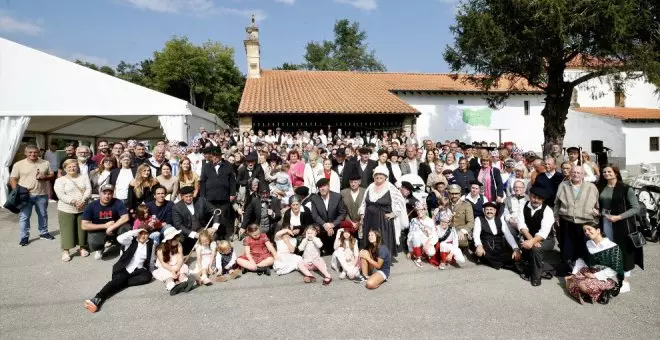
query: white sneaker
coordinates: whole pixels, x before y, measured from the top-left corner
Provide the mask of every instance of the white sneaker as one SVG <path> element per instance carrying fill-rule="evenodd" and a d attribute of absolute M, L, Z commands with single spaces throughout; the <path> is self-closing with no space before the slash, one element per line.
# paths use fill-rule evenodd
<path fill-rule="evenodd" d="M 99 250 L 98 251 L 94 251 L 94 259 L 97 260 L 101 260 L 103 256 L 103 251 Z"/>
<path fill-rule="evenodd" d="M 630 292 L 631 288 L 629 283 L 628 281 L 624 281 L 620 290 L 620 293 L 623 293 Z"/>
<path fill-rule="evenodd" d="M 341 280 L 345 279 L 347 275 L 345 271 L 342 271 L 339 276 L 339 277 Z"/>

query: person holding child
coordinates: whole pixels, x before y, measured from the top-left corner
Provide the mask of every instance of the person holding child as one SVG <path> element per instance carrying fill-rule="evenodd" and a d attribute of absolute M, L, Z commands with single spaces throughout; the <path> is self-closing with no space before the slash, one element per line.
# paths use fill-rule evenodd
<path fill-rule="evenodd" d="M 382 237 L 379 231 L 375 230 L 370 230 L 367 235 L 367 240 L 368 242 L 366 248 L 360 251 L 359 255 L 361 260 L 361 273 L 355 281 L 358 282 L 364 282 L 367 289 L 376 289 L 389 279 L 392 258 L 389 250 L 386 246 L 382 244 Z"/>
<path fill-rule="evenodd" d="M 183 246 L 179 241 L 179 235 L 181 231 L 171 227 L 164 231 L 163 243 L 158 247 L 157 254 L 156 268 L 152 273 L 154 278 L 165 283 L 167 289 L 172 296 L 182 292 L 188 292 L 194 288 L 195 280 L 193 276 L 188 276 L 189 272 L 189 268 L 184 262 Z"/>
<path fill-rule="evenodd" d="M 266 234 L 261 232 L 259 225 L 255 224 L 247 226 L 246 232 L 248 236 L 243 241 L 245 252 L 246 253 L 237 259 L 237 263 L 246 271 L 250 271 L 255 272 L 259 275 L 266 274 L 264 275 L 270 276 L 270 268 L 273 264 L 278 254 Z"/>
<path fill-rule="evenodd" d="M 298 268 L 304 276 L 304 283 L 312 283 L 316 281 L 310 270 L 317 270 L 324 275 L 323 285 L 327 285 L 331 283 L 332 279 L 330 274 L 327 270 L 327 267 L 324 261 L 321 257 L 321 250 L 323 247 L 323 243 L 319 237 L 317 236 L 320 231 L 320 227 L 316 225 L 311 225 L 306 227 L 305 232 L 305 238 L 300 242 L 299 250 L 303 252 L 302 261 L 299 263 Z"/>
<path fill-rule="evenodd" d="M 141 203 L 136 210 L 136 218 L 133 224 L 133 230 L 141 229 L 145 229 L 150 233 L 149 238 L 153 240 L 154 244 L 157 246 L 160 242 L 160 230 L 163 226 L 162 222 L 158 221 L 155 215 L 151 215 L 148 207 L 145 203 Z"/>
<path fill-rule="evenodd" d="M 332 256 L 331 265 L 332 268 L 340 272 L 339 278 L 343 280 L 344 278 L 355 279 L 359 274 L 360 267 L 359 266 L 359 253 L 358 242 L 351 231 L 351 230 L 340 228 L 337 233 L 334 245 L 335 250 Z"/>

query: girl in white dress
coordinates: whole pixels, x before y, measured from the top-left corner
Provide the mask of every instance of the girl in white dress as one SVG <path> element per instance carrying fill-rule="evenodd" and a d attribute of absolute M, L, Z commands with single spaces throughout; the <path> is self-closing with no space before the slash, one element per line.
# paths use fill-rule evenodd
<path fill-rule="evenodd" d="M 412 259 L 416 266 L 422 268 L 422 256 L 426 255 L 429 259 L 433 259 L 436 253 L 436 250 L 435 246 L 438 241 L 438 235 L 434 221 L 428 215 L 428 209 L 425 201 L 417 201 L 415 204 L 415 209 L 417 213 L 417 217 L 413 218 L 410 222 L 408 238 L 408 248 L 409 250 L 408 257 Z"/>
<path fill-rule="evenodd" d="M 447 263 L 455 264 L 464 263 L 465 261 L 465 257 L 459 247 L 459 239 L 455 228 L 450 226 L 454 214 L 449 210 L 441 210 L 435 215 L 435 220 L 437 224 L 437 229 L 439 245 L 439 252 L 440 260 L 439 269 L 443 270 L 447 268 Z"/>
<path fill-rule="evenodd" d="M 301 256 L 294 254 L 296 247 L 297 241 L 291 228 L 284 228 L 275 234 L 275 238 L 277 257 L 273 265 L 273 270 L 279 275 L 285 275 L 297 269 L 299 263 L 302 259 Z"/>
<path fill-rule="evenodd" d="M 202 230 L 198 236 L 199 244 L 196 249 L 196 268 L 195 272 L 200 275 L 201 283 L 205 285 L 211 285 L 212 283 L 209 277 L 214 273 L 213 266 L 212 266 L 216 251 L 215 243 L 212 242 L 211 236 L 207 230 Z"/>
<path fill-rule="evenodd" d="M 343 279 L 347 277 L 350 279 L 355 279 L 359 274 L 360 268 L 358 264 L 359 258 L 359 253 L 358 242 L 354 236 L 349 232 L 342 228 L 337 231 L 337 235 L 334 244 L 335 251 L 333 253 L 331 263 L 331 267 L 340 273 L 339 278 Z"/>

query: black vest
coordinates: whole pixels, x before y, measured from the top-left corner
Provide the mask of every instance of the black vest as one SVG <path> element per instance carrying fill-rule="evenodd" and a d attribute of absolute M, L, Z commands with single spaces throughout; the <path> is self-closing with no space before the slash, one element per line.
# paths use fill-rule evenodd
<path fill-rule="evenodd" d="M 528 229 L 529 233 L 533 236 L 541 230 L 541 224 L 546 206 L 544 202 L 541 207 L 541 208 L 534 213 L 534 215 L 531 215 L 531 206 L 530 202 L 526 202 L 523 211 L 524 221 Z"/>
<path fill-rule="evenodd" d="M 485 217 L 479 217 L 482 228 L 480 234 L 482 241 L 488 241 L 492 240 L 497 239 L 501 240 L 504 236 L 502 227 L 501 218 L 497 217 L 494 219 L 497 231 L 497 235 L 493 235 L 487 220 Z"/>
<path fill-rule="evenodd" d="M 484 216 L 483 209 L 483 205 L 485 200 L 483 195 L 480 194 L 478 199 L 476 203 L 474 203 L 470 200 L 466 199 L 465 201 L 466 201 L 471 204 L 474 216 L 474 217 L 478 217 L 483 218 Z"/>
<path fill-rule="evenodd" d="M 124 270 L 129 264 L 135 254 L 138 245 L 138 241 L 134 238 L 130 245 L 125 249 L 117 262 L 113 266 L 113 273 L 115 273 Z M 152 253 L 153 249 L 153 241 L 149 238 L 146 242 L 147 248 L 147 256 L 143 264 L 143 268 L 148 270 L 150 266 Z"/>

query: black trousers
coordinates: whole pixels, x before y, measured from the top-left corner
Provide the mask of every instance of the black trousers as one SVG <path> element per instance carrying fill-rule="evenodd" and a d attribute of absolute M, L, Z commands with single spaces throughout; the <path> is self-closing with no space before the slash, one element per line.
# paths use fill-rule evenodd
<path fill-rule="evenodd" d="M 227 201 L 210 201 L 216 208 L 221 210 L 220 221 L 220 226 L 216 234 L 216 240 L 230 240 L 234 232 L 234 221 L 233 210 L 231 206 L 231 202 Z"/>
<path fill-rule="evenodd" d="M 132 273 L 128 273 L 125 269 L 112 273 L 112 279 L 96 294 L 96 298 L 107 299 L 123 289 L 132 286 L 144 285 L 152 281 L 152 275 L 147 268 L 135 269 Z"/>
<path fill-rule="evenodd" d="M 580 224 L 573 223 L 560 218 L 560 228 L 559 232 L 560 236 L 561 263 L 560 272 L 557 274 L 561 276 L 566 276 L 571 273 L 575 261 L 580 258 L 586 258 L 588 252 L 586 246 L 586 242 L 583 230 L 583 226 Z"/>
<path fill-rule="evenodd" d="M 532 249 L 522 249 L 522 260 L 526 263 L 525 270 L 532 280 L 536 280 L 540 279 L 542 274 L 551 268 L 545 266 L 544 259 L 544 252 L 551 251 L 554 247 L 555 243 L 553 235 L 549 235 L 549 237 L 542 242 L 540 248 L 533 247 Z"/>
<path fill-rule="evenodd" d="M 480 259 L 484 264 L 498 270 L 502 268 L 509 269 L 513 269 L 516 267 L 512 258 L 512 251 L 506 242 L 504 236 L 497 235 L 491 238 L 482 236 L 482 243 L 485 253 Z"/>

